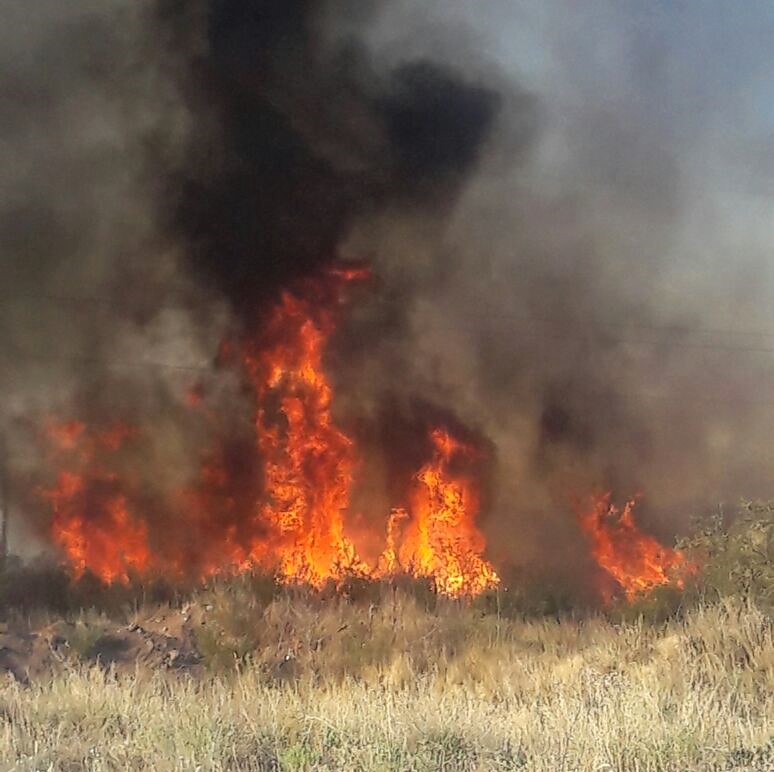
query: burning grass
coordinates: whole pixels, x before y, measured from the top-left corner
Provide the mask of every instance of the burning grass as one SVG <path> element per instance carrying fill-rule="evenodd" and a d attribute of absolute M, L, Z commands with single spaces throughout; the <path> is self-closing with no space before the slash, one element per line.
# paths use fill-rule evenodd
<path fill-rule="evenodd" d="M 381 517 L 364 518 L 350 512 L 351 490 L 361 463 L 354 439 L 337 426 L 333 417 L 334 388 L 324 366 L 325 351 L 341 315 L 349 283 L 368 279 L 367 271 L 350 267 L 308 280 L 291 292 L 286 290 L 260 324 L 240 341 L 223 341 L 220 364 L 237 369 L 252 403 L 251 442 L 240 451 L 240 464 L 228 463 L 228 437 L 222 435 L 215 410 L 203 412 L 216 436 L 215 447 L 204 451 L 198 479 L 152 503 L 136 472 L 136 454 L 141 454 L 144 430 L 118 423 L 103 427 L 88 426 L 79 420 L 48 421 L 42 433 L 43 447 L 54 473 L 37 494 L 50 511 L 50 538 L 76 578 L 91 573 L 108 585 L 161 574 L 187 580 L 257 570 L 272 573 L 286 584 L 303 583 L 320 588 L 332 580 L 340 583 L 352 575 L 376 579 L 402 574 L 431 579 L 437 591 L 451 597 L 474 596 L 499 584 L 499 576 L 483 556 L 487 543 L 478 524 L 481 450 L 443 426 L 419 426 L 427 457 L 405 482 L 406 501 Z M 369 563 L 360 557 L 357 543 L 384 543 L 383 554 Z M 189 391 L 184 400 L 196 411 L 203 407 L 204 394 Z M 248 457 L 248 483 L 239 475 Z M 357 529 L 347 520 L 361 520 Z"/>
<path fill-rule="evenodd" d="M 324 352 L 344 302 L 343 283 L 360 277 L 335 273 L 295 294 L 286 291 L 255 337 L 224 347 L 224 357 L 240 370 L 253 405 L 249 485 L 240 484 L 218 446 L 204 455 L 199 478 L 165 502 L 150 502 L 130 464 L 143 432 L 121 424 L 101 429 L 75 421 L 51 422 L 45 434 L 55 474 L 37 493 L 51 511 L 51 537 L 65 563 L 62 569 L 6 571 L 0 578 L 0 666 L 8 675 L 0 687 L 0 759 L 12 769 L 470 769 L 599 770 L 774 769 L 772 737 L 774 674 L 772 507 L 753 505 L 729 530 L 718 520 L 675 550 L 642 531 L 631 502 L 619 511 L 605 494 L 576 514 L 598 578 L 592 597 L 579 581 L 560 595 L 544 590 L 545 577 L 514 582 L 509 590 L 487 557 L 481 515 L 481 449 L 463 428 L 434 424 L 418 427 L 417 458 L 396 505 L 363 535 L 349 521 L 352 484 L 360 465 L 355 443 L 333 420 L 333 389 L 324 367 Z M 381 545 L 370 563 L 361 558 L 359 543 Z"/>
<path fill-rule="evenodd" d="M 275 770 L 340 769 L 387 770 L 769 770 L 774 768 L 774 622 L 770 611 L 772 506 L 752 505 L 727 529 L 714 520 L 682 546 L 688 556 L 702 558 L 703 571 L 682 588 L 670 584 L 600 611 L 578 609 L 544 613 L 558 602 L 498 587 L 469 601 L 439 595 L 431 580 L 368 581 L 356 578 L 319 589 L 291 585 L 250 573 L 212 579 L 197 589 L 100 583 L 85 578 L 68 587 L 64 574 L 26 572 L 27 582 L 5 580 L 0 656 L 7 676 L 0 683 L 0 769 Z"/>
<path fill-rule="evenodd" d="M 332 582 L 340 586 L 355 577 L 367 581 L 411 577 L 430 581 L 437 593 L 453 598 L 475 598 L 501 585 L 500 571 L 487 559 L 487 543 L 481 523 L 485 469 L 492 462 L 484 440 L 449 414 L 428 409 L 411 417 L 411 430 L 392 453 L 410 458 L 412 467 L 390 471 L 390 504 L 383 511 L 353 512 L 352 491 L 364 465 L 356 443 L 334 420 L 335 387 L 325 368 L 325 352 L 349 303 L 350 284 L 369 280 L 367 270 L 351 267 L 330 270 L 281 293 L 274 306 L 241 339 L 222 342 L 220 364 L 238 371 L 251 413 L 238 452 L 230 451 L 231 430 L 219 425 L 222 417 L 207 407 L 203 389 L 187 392 L 185 401 L 211 424 L 213 446 L 196 450 L 200 473 L 164 492 L 152 491 L 136 470 L 152 427 L 138 428 L 116 421 L 100 427 L 77 420 L 48 420 L 42 435 L 51 479 L 36 492 L 49 511 L 51 543 L 76 579 L 91 574 L 107 585 L 147 582 L 156 575 L 189 582 L 255 571 L 270 573 L 285 585 L 305 584 L 320 589 Z M 658 587 L 682 587 L 697 568 L 678 551 L 660 543 L 637 524 L 631 501 L 619 512 L 608 493 L 594 498 L 575 514 L 597 570 L 595 593 L 609 606 L 622 596 L 631 601 Z M 378 464 L 383 473 L 396 462 L 383 457 Z"/>

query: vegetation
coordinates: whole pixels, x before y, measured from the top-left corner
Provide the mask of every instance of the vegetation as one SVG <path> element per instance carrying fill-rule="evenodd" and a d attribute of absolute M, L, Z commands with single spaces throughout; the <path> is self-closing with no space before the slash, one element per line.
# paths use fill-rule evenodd
<path fill-rule="evenodd" d="M 702 569 L 694 585 L 694 591 L 699 593 L 702 600 L 712 601 L 728 597 L 744 598 L 770 612 L 774 611 L 774 503 L 750 502 L 743 505 L 737 518 L 727 525 L 721 512 L 700 524 L 694 537 L 683 542 L 683 547 L 695 555 Z"/>
<path fill-rule="evenodd" d="M 2 650 L 8 674 L 0 682 L 0 769 L 41 770 L 307 770 L 774 770 L 774 622 L 772 618 L 772 506 L 755 504 L 728 528 L 716 518 L 682 546 L 701 564 L 701 572 L 680 592 L 671 587 L 635 603 L 603 611 L 537 612 L 541 602 L 522 607 L 502 593 L 468 603 L 437 598 L 423 586 L 352 582 L 341 593 L 278 587 L 267 578 L 250 576 L 217 581 L 190 594 L 164 587 L 97 590 L 87 587 L 56 598 L 55 611 L 6 586 Z"/>

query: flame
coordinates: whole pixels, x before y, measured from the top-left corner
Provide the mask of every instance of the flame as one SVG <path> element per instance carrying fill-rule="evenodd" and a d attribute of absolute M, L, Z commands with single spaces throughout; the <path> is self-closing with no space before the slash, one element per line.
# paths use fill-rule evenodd
<path fill-rule="evenodd" d="M 387 523 L 387 531 L 386 546 L 378 561 L 377 568 L 377 575 L 382 576 L 392 576 L 398 573 L 400 569 L 400 563 L 398 551 L 401 525 L 404 521 L 408 520 L 410 516 L 407 510 L 402 507 L 398 507 L 391 510 Z"/>
<path fill-rule="evenodd" d="M 640 531 L 635 522 L 633 514 L 635 500 L 628 500 L 621 511 L 613 504 L 611 493 L 606 493 L 593 498 L 589 506 L 579 513 L 579 522 L 590 543 L 592 554 L 597 564 L 612 582 L 603 581 L 598 588 L 605 602 L 610 603 L 615 595 L 622 591 L 629 601 L 657 587 L 672 583 L 681 588 L 685 585 L 680 575 L 694 572 L 694 568 L 681 552 L 662 545 L 654 538 Z"/>
<path fill-rule="evenodd" d="M 344 290 L 350 283 L 370 278 L 364 267 L 349 265 L 306 283 L 295 292 L 285 291 L 253 337 L 223 342 L 218 356 L 223 366 L 239 367 L 253 400 L 253 447 L 239 450 L 251 456 L 247 465 L 251 479 L 236 478 L 226 442 L 203 456 L 197 481 L 172 496 L 161 516 L 142 517 L 146 500 L 116 472 L 117 452 L 138 435 L 137 429 L 118 423 L 98 433 L 80 421 L 50 422 L 46 434 L 60 472 L 53 487 L 41 493 L 52 509 L 52 533 L 77 579 L 88 570 L 107 583 L 128 581 L 153 570 L 167 575 L 204 577 L 214 574 L 258 569 L 272 572 L 284 583 L 302 582 L 317 587 L 355 575 L 377 579 L 402 572 L 432 580 L 438 592 L 455 597 L 476 595 L 500 582 L 492 566 L 481 557 L 486 543 L 476 523 L 480 505 L 473 464 L 477 452 L 440 426 L 430 431 L 430 460 L 415 474 L 406 498 L 410 506 L 393 509 L 388 521 L 385 548 L 375 567 L 363 562 L 346 527 L 352 485 L 359 465 L 355 443 L 333 420 L 334 388 L 324 368 L 324 356 L 345 299 Z M 207 408 L 204 390 L 197 385 L 181 398 L 217 430 L 217 414 Z M 374 534 L 360 534 L 370 545 Z"/>
<path fill-rule="evenodd" d="M 358 558 L 352 542 L 345 536 L 343 514 L 348 509 L 350 492 L 356 460 L 353 441 L 336 426 L 332 417 L 332 388 L 323 368 L 323 353 L 328 339 L 335 327 L 332 310 L 286 292 L 268 322 L 261 346 L 248 348 L 243 357 L 245 371 L 254 390 L 258 407 L 255 417 L 257 446 L 264 463 L 265 495 L 254 516 L 268 529 L 279 578 L 320 586 L 330 579 L 340 579 L 346 573 L 364 572 L 367 568 Z M 250 556 L 258 565 L 267 561 L 266 536 L 251 543 Z"/>
<path fill-rule="evenodd" d="M 454 465 L 470 461 L 475 454 L 475 449 L 457 440 L 444 428 L 436 428 L 429 434 L 433 450 L 433 458 L 416 473 L 411 493 L 410 520 L 400 545 L 396 549 L 396 534 L 398 523 L 409 516 L 404 510 L 393 510 L 388 522 L 388 544 L 382 562 L 386 570 L 395 570 L 396 563 L 415 576 L 431 578 L 438 592 L 453 597 L 474 596 L 497 585 L 500 580 L 492 566 L 481 557 L 486 542 L 476 523 L 479 507 L 479 498 L 474 480 L 462 471 L 454 470 Z"/>
<path fill-rule="evenodd" d="M 73 420 L 74 421 L 63 422 L 49 421 L 46 431 L 52 445 L 62 450 L 70 450 L 76 447 L 80 438 L 86 430 L 86 424 L 82 422 Z"/>
<path fill-rule="evenodd" d="M 366 265 L 360 264 L 348 264 L 335 266 L 329 269 L 328 274 L 333 277 L 340 279 L 346 282 L 352 282 L 356 281 L 363 282 L 368 281 L 372 278 L 372 274 L 370 270 Z"/>
<path fill-rule="evenodd" d="M 147 527 L 143 521 L 132 516 L 118 476 L 107 467 L 108 458 L 136 431 L 130 427 L 118 424 L 101 433 L 90 433 L 84 423 L 72 421 L 64 423 L 49 422 L 48 433 L 60 462 L 65 468 L 60 471 L 53 486 L 40 492 L 53 510 L 51 530 L 54 541 L 64 552 L 75 576 L 80 578 L 87 569 L 107 583 L 118 582 L 127 583 L 132 575 L 142 574 L 149 569 L 151 556 L 147 536 Z"/>

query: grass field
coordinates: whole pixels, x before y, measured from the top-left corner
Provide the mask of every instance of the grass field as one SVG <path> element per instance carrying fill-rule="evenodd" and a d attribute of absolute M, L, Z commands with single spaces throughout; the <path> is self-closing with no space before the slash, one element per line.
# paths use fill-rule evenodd
<path fill-rule="evenodd" d="M 52 669 L 53 676 L 22 682 L 8 675 L 0 688 L 0 758 L 5 769 L 203 769 L 219 770 L 322 769 L 417 770 L 456 769 L 606 770 L 774 769 L 774 702 L 774 636 L 771 619 L 753 607 L 731 602 L 692 610 L 681 619 L 653 625 L 639 620 L 621 624 L 599 617 L 530 620 L 508 619 L 450 603 L 428 610 L 403 593 L 382 604 L 354 605 L 345 600 L 317 601 L 281 596 L 264 605 L 244 603 L 244 616 L 235 618 L 224 601 L 219 612 L 213 609 L 197 637 L 202 660 L 191 669 L 151 667 L 139 660 L 102 663 L 96 651 L 109 623 L 96 615 L 72 629 L 80 634 Z M 151 612 L 167 623 L 176 611 L 165 608 Z M 84 632 L 90 626 L 99 632 L 90 639 Z M 241 603 L 242 588 L 229 600 Z M 146 609 L 131 626 L 145 622 Z M 188 601 L 184 613 L 196 611 Z"/>
<path fill-rule="evenodd" d="M 243 576 L 163 599 L 147 593 L 104 593 L 85 603 L 50 576 L 42 583 L 54 593 L 44 604 L 6 603 L 0 644 L 0 769 L 42 770 L 632 770 L 774 770 L 774 629 L 770 601 L 770 554 L 745 547 L 771 531 L 754 524 L 742 533 L 706 532 L 701 538 L 710 546 L 700 593 L 673 594 L 606 611 L 525 611 L 512 595 L 501 593 L 468 603 L 437 598 L 421 585 L 363 584 L 343 593 L 317 593 L 297 588 L 279 588 L 266 578 Z"/>

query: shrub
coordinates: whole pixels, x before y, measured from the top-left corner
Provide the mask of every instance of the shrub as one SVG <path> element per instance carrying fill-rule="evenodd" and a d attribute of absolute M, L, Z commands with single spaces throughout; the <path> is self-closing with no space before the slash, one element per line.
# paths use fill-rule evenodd
<path fill-rule="evenodd" d="M 698 531 L 694 536 L 681 542 L 680 546 L 696 561 L 699 570 L 689 585 L 687 595 L 697 599 L 713 601 L 734 596 L 754 603 L 763 609 L 774 610 L 774 502 L 746 502 L 742 506 L 739 516 L 727 525 L 721 512 L 701 523 Z"/>

